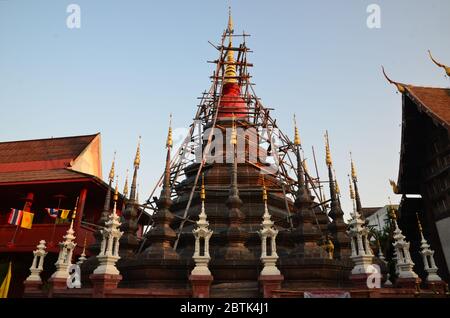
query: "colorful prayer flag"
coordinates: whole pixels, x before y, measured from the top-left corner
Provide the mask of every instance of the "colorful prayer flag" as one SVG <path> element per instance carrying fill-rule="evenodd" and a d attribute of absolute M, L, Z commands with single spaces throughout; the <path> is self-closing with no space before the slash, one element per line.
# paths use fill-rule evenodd
<path fill-rule="evenodd" d="M 63 219 L 67 219 L 70 212 L 70 210 L 62 209 L 61 212 L 60 218 Z"/>
<path fill-rule="evenodd" d="M 23 215 L 21 223 L 21 227 L 24 228 L 31 229 L 32 227 L 33 220 L 34 216 L 34 214 L 30 212 L 23 211 Z"/>
<path fill-rule="evenodd" d="M 11 263 L 10 261 L 8 271 L 0 287 L 0 298 L 7 298 L 12 275 L 11 268 Z"/>
<path fill-rule="evenodd" d="M 50 217 L 53 218 L 57 218 L 59 210 L 60 209 L 50 208 L 45 208 L 45 209 Z"/>
<path fill-rule="evenodd" d="M 8 219 L 8 223 L 12 225 L 19 225 L 22 219 L 23 211 L 21 210 L 12 208 Z"/>

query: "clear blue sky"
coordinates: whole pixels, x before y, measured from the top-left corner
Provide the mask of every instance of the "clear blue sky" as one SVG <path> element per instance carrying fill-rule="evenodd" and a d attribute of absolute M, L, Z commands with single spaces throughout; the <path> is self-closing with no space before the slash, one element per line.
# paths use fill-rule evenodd
<path fill-rule="evenodd" d="M 257 92 L 266 106 L 275 108 L 274 115 L 282 129 L 292 135 L 292 113 L 297 114 L 301 134 L 309 159 L 311 145 L 315 145 L 323 178 L 325 174 L 323 132 L 329 130 L 333 157 L 346 211 L 350 209 L 346 176 L 349 171 L 349 150 L 353 151 L 359 175 L 361 196 L 365 207 L 385 205 L 391 192 L 387 179 L 397 177 L 399 154 L 401 114 L 401 98 L 381 75 L 380 64 L 384 64 L 391 77 L 404 82 L 426 86 L 449 86 L 449 82 L 427 57 L 428 48 L 443 62 L 450 63 L 450 0 L 414 1 L 410 0 L 284 1 L 253 0 L 239 1 L 206 1 L 45 0 L 37 1 L 15 0 L 0 0 L 0 137 L 2 141 L 76 135 L 102 132 L 103 171 L 108 171 L 114 150 L 118 151 L 118 171 L 123 180 L 126 168 L 131 168 L 138 135 L 142 135 L 142 164 L 140 172 L 141 198 L 146 198 L 163 168 L 165 138 L 169 112 L 174 113 L 174 127 L 186 127 L 192 120 L 200 93 L 208 88 L 212 65 L 205 62 L 217 58 L 217 53 L 206 41 L 217 42 L 226 25 L 228 5 L 232 5 L 236 32 L 246 31 L 252 35 L 247 44 L 255 51 L 250 57 L 255 66 L 252 72 Z M 66 8 L 71 2 L 81 6 L 81 29 L 66 28 Z M 381 29 L 368 29 L 366 8 L 372 2 L 381 6 Z"/>

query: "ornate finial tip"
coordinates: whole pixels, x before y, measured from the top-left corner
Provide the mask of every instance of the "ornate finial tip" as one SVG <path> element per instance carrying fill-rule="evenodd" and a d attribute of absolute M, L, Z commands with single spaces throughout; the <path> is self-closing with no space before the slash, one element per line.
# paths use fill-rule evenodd
<path fill-rule="evenodd" d="M 140 162 L 140 148 L 141 136 L 139 136 L 138 140 L 138 144 L 135 157 L 134 164 L 135 168 L 139 168 Z"/>
<path fill-rule="evenodd" d="M 172 129 L 172 114 L 170 114 L 169 125 L 168 134 L 166 144 L 166 148 L 169 148 L 173 146 L 173 142 Z"/>
<path fill-rule="evenodd" d="M 204 182 L 204 174 L 202 174 L 202 178 L 201 191 L 200 196 L 202 201 L 203 199 L 203 202 L 206 198 L 206 194 Z"/>
<path fill-rule="evenodd" d="M 351 160 L 351 174 L 353 181 L 357 181 L 357 175 L 355 166 L 352 157 Z"/>
<path fill-rule="evenodd" d="M 262 177 L 263 189 L 263 201 L 265 201 L 265 203 L 268 199 L 267 190 L 266 188 L 264 176 Z"/>
<path fill-rule="evenodd" d="M 296 121 L 296 117 L 294 113 L 294 130 L 295 128 L 294 143 L 296 145 L 301 145 L 301 141 L 300 137 L 299 132 Z"/>
<path fill-rule="evenodd" d="M 330 149 L 328 135 L 328 133 L 325 134 L 326 157 L 326 162 L 327 166 L 331 166 L 332 164 L 331 154 Z"/>
<path fill-rule="evenodd" d="M 384 76 L 389 83 L 395 85 L 399 93 L 404 93 L 406 90 L 404 85 L 394 81 L 390 79 L 387 75 L 383 66 L 382 67 L 382 71 Z"/>

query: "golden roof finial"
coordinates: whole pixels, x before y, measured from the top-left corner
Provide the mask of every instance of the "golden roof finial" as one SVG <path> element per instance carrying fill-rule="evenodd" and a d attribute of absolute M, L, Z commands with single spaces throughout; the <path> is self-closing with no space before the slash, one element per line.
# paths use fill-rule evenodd
<path fill-rule="evenodd" d="M 233 112 L 232 119 L 232 131 L 231 135 L 230 142 L 232 145 L 237 145 L 237 137 L 236 122 L 236 118 Z"/>
<path fill-rule="evenodd" d="M 232 46 L 232 34 L 234 33 L 233 24 L 231 13 L 231 6 L 229 9 L 229 16 L 228 20 L 227 33 L 229 37 L 229 41 L 226 59 L 226 63 L 224 83 L 237 83 L 237 80 L 236 76 L 237 76 L 233 50 L 231 50 Z"/>
<path fill-rule="evenodd" d="M 350 198 L 353 200 L 355 200 L 355 193 L 353 187 L 352 181 L 350 177 L 350 175 L 348 175 L 349 183 L 350 194 Z"/>
<path fill-rule="evenodd" d="M 353 181 L 357 181 L 357 175 L 356 170 L 353 159 L 352 158 L 352 154 L 350 151 L 351 167 L 351 176 Z"/>
<path fill-rule="evenodd" d="M 166 148 L 172 147 L 173 143 L 172 132 L 172 114 L 170 114 L 169 121 L 169 126 L 167 139 L 166 144 Z"/>
<path fill-rule="evenodd" d="M 334 182 L 335 184 L 335 190 L 337 195 L 340 196 L 341 192 L 340 194 L 340 189 L 338 184 L 335 170 L 333 168 L 333 174 L 335 178 Z"/>
<path fill-rule="evenodd" d="M 206 194 L 204 182 L 204 173 L 202 173 L 202 178 L 201 191 L 200 196 L 202 201 L 204 201 L 206 198 Z"/>
<path fill-rule="evenodd" d="M 117 201 L 118 199 L 118 182 L 119 178 L 117 175 L 116 179 L 116 183 L 115 190 L 114 194 L 113 201 Z"/>
<path fill-rule="evenodd" d="M 265 203 L 268 199 L 267 190 L 265 184 L 265 180 L 264 175 L 262 175 L 263 191 L 263 200 Z"/>
<path fill-rule="evenodd" d="M 229 6 L 229 12 L 228 21 L 227 30 L 229 34 L 232 34 L 234 32 L 233 25 L 232 15 L 231 10 L 231 6 Z"/>
<path fill-rule="evenodd" d="M 135 168 L 139 168 L 140 162 L 140 148 L 141 136 L 139 136 L 138 140 L 138 144 L 136 153 L 134 162 L 134 166 Z"/>
<path fill-rule="evenodd" d="M 390 179 L 389 178 L 389 182 L 391 186 L 394 193 L 394 194 L 398 194 L 399 192 L 398 186 L 397 186 L 396 182 Z"/>
<path fill-rule="evenodd" d="M 72 219 L 73 221 L 76 217 L 78 207 L 79 197 L 77 197 L 74 209 L 72 215 Z"/>
<path fill-rule="evenodd" d="M 301 145 L 301 141 L 300 139 L 299 132 L 296 121 L 296 117 L 294 113 L 293 121 L 294 119 L 295 135 L 294 140 L 294 144 L 298 146 L 299 145 Z"/>
<path fill-rule="evenodd" d="M 127 168 L 126 173 L 126 177 L 124 185 L 123 194 L 126 199 L 128 195 L 128 172 L 129 172 Z"/>
<path fill-rule="evenodd" d="M 327 166 L 331 166 L 332 165 L 332 161 L 331 156 L 329 142 L 328 131 L 326 131 L 325 136 L 326 155 L 326 162 Z"/>
<path fill-rule="evenodd" d="M 421 234 L 423 234 L 423 230 L 420 220 L 420 219 L 417 211 L 416 214 L 418 224 L 418 228 Z"/>
<path fill-rule="evenodd" d="M 444 69 L 448 77 L 449 75 L 450 77 L 450 67 L 440 63 L 435 60 L 432 55 L 430 50 L 428 50 L 429 55 L 432 61 L 439 67 Z"/>
<path fill-rule="evenodd" d="M 114 179 L 115 171 L 115 165 L 116 151 L 114 151 L 114 154 L 112 163 L 111 168 L 109 174 L 109 181 L 111 181 L 111 183 Z"/>
<path fill-rule="evenodd" d="M 395 82 L 389 78 L 385 72 L 383 65 L 382 67 L 382 71 L 385 77 L 389 83 L 395 85 L 398 91 L 399 92 L 403 94 L 406 90 L 404 84 L 403 84 L 396 82 Z"/>

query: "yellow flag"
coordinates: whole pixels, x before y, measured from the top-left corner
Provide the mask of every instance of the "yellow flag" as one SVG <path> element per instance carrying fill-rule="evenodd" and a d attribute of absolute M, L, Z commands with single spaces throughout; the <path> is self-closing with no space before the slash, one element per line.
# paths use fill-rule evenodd
<path fill-rule="evenodd" d="M 0 287 L 0 298 L 7 298 L 10 284 L 11 278 L 11 263 L 10 261 L 8 271 Z"/>
<path fill-rule="evenodd" d="M 22 221 L 21 222 L 21 226 L 22 228 L 31 229 L 32 227 L 33 220 L 34 216 L 34 214 L 30 212 L 23 211 Z"/>
<path fill-rule="evenodd" d="M 70 210 L 67 210 L 63 209 L 62 211 L 61 209 L 61 214 L 60 218 L 63 219 L 67 219 L 70 212 Z"/>

